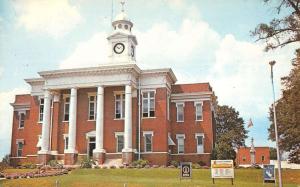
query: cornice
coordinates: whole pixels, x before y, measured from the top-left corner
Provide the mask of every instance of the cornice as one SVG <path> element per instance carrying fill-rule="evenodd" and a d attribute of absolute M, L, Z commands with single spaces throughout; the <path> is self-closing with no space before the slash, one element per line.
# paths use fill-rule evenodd
<path fill-rule="evenodd" d="M 124 73 L 132 73 L 136 76 L 138 76 L 139 75 L 141 71 L 139 67 L 135 64 L 131 63 L 132 64 L 106 64 L 100 65 L 96 67 L 81 68 L 67 69 L 58 70 L 46 71 L 38 72 L 40 76 L 46 79 L 49 78 L 62 77 L 69 76 L 88 75 L 108 75 Z"/>
<path fill-rule="evenodd" d="M 178 81 L 177 80 L 177 79 L 174 73 L 171 68 L 164 68 L 160 69 L 154 69 L 142 70 L 141 73 L 143 75 L 147 75 L 160 74 L 164 74 L 168 75 L 168 79 L 169 77 L 172 85 L 173 84 Z"/>
<path fill-rule="evenodd" d="M 31 78 L 27 79 L 23 79 L 29 84 L 43 84 L 45 80 L 42 78 Z"/>

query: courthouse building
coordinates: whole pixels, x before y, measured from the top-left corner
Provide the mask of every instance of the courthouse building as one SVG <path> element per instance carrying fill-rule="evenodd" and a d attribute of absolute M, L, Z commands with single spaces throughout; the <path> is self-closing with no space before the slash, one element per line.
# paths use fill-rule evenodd
<path fill-rule="evenodd" d="M 57 159 L 67 165 L 73 165 L 83 157 L 88 156 L 95 159 L 100 165 L 109 160 L 118 159 L 127 164 L 140 158 L 149 160 L 151 164 L 167 165 L 169 161 L 174 160 L 181 161 L 204 162 L 209 165 L 212 150 L 214 146 L 215 136 L 214 110 L 216 98 L 209 83 L 177 84 L 176 77 L 171 68 L 153 69 L 140 69 L 136 60 L 136 48 L 138 43 L 135 35 L 131 32 L 133 25 L 123 10 L 112 22 L 113 32 L 107 37 L 110 47 L 109 62 L 96 67 L 65 69 L 38 72 L 39 78 L 24 79 L 31 87 L 31 93 L 27 95 L 17 95 L 14 103 L 10 103 L 14 109 L 13 117 L 11 147 L 11 161 L 15 165 L 25 162 L 39 163 L 43 164 L 53 159 Z"/>

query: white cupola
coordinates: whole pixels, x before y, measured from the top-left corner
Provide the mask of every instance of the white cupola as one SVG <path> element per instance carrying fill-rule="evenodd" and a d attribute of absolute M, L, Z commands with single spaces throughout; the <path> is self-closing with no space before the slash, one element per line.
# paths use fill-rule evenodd
<path fill-rule="evenodd" d="M 135 63 L 136 59 L 136 47 L 137 43 L 136 36 L 131 34 L 131 29 L 132 31 L 133 24 L 128 17 L 124 10 L 124 6 L 125 2 L 123 0 L 122 3 L 121 1 L 122 9 L 120 13 L 116 16 L 112 23 L 113 30 L 109 37 L 107 38 L 110 46 L 109 59 L 111 63 Z"/>

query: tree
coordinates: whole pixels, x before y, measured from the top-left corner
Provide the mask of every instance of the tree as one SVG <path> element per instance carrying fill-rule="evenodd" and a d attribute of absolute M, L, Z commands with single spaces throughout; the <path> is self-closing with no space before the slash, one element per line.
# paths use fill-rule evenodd
<path fill-rule="evenodd" d="M 276 148 L 270 147 L 270 160 L 277 160 L 277 152 Z"/>
<path fill-rule="evenodd" d="M 245 140 L 247 136 L 248 131 L 244 129 L 244 120 L 240 117 L 239 116 L 239 112 L 237 111 L 232 107 L 226 106 L 227 105 L 221 106 L 218 105 L 216 111 L 216 144 L 214 152 L 214 155 L 215 159 L 235 159 L 236 155 L 234 150 L 239 147 L 245 145 Z"/>
<path fill-rule="evenodd" d="M 276 9 L 279 16 L 283 12 L 289 12 L 289 14 L 281 18 L 275 18 L 268 24 L 264 23 L 258 24 L 254 31 L 251 31 L 251 35 L 257 38 L 257 41 L 261 40 L 267 43 L 265 49 L 266 51 L 280 47 L 282 47 L 288 44 L 300 41 L 300 0 L 263 0 L 265 3 L 278 2 Z"/>
<path fill-rule="evenodd" d="M 296 52 L 296 57 L 293 61 L 293 68 L 288 76 L 282 78 L 282 83 L 284 87 L 282 91 L 282 96 L 275 104 L 276 108 L 277 124 L 278 128 L 279 142 L 279 146 L 282 151 L 289 152 L 289 158 L 290 162 L 295 163 L 300 163 L 300 48 Z M 269 119 L 271 123 L 269 129 L 268 128 L 269 134 L 269 139 L 274 141 L 275 139 L 273 113 L 272 107 L 270 107 Z"/>

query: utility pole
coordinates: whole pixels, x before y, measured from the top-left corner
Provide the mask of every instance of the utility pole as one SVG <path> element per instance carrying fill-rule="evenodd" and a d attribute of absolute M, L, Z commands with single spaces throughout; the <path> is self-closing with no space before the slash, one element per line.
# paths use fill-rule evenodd
<path fill-rule="evenodd" d="M 278 134 L 277 125 L 276 111 L 275 102 L 276 102 L 275 97 L 274 83 L 273 78 L 273 66 L 275 65 L 276 61 L 270 61 L 269 63 L 271 67 L 271 79 L 273 95 L 273 118 L 275 130 L 276 145 L 277 153 L 278 169 L 279 186 L 280 187 L 282 187 L 282 183 L 281 166 L 281 160 L 279 146 Z"/>

